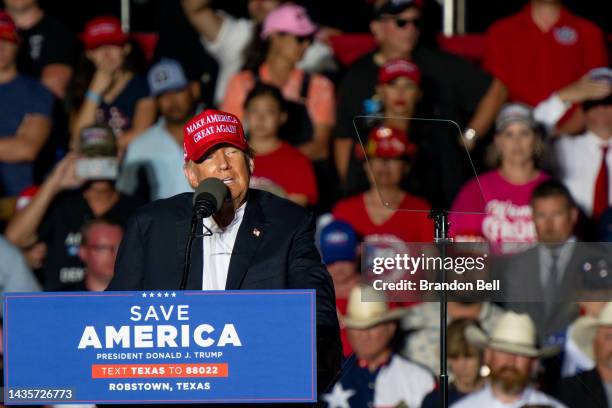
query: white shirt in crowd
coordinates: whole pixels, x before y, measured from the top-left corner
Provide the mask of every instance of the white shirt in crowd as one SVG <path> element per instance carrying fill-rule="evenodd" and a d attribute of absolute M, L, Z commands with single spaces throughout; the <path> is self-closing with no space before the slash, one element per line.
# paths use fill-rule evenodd
<path fill-rule="evenodd" d="M 221 229 L 216 223 L 212 217 L 203 219 L 203 231 L 205 235 L 203 239 L 203 290 L 225 290 L 230 261 L 239 228 L 242 222 L 246 205 L 246 203 L 235 211 L 234 219 L 225 229 Z M 207 232 L 206 227 L 213 233 L 207 237 Z"/>
<path fill-rule="evenodd" d="M 480 408 L 484 407 L 491 408 L 520 408 L 526 405 L 540 405 L 549 406 L 553 408 L 567 408 L 565 405 L 553 398 L 531 387 L 527 387 L 523 392 L 519 399 L 511 403 L 505 403 L 497 399 L 494 395 L 490 386 L 487 384 L 484 388 L 461 399 L 450 407 L 453 408 Z"/>
<path fill-rule="evenodd" d="M 151 200 L 167 198 L 180 193 L 193 191 L 186 178 L 183 171 L 183 148 L 165 128 L 165 122 L 163 118 L 154 125 L 148 129 L 130 143 L 123 161 L 117 183 L 117 190 L 127 194 L 132 194 L 138 189 L 140 172 L 144 170 L 151 190 Z"/>
<path fill-rule="evenodd" d="M 210 42 L 202 36 L 201 41 L 207 52 L 217 60 L 219 69 L 216 82 L 214 101 L 219 104 L 224 98 L 227 85 L 232 76 L 241 70 L 245 62 L 244 55 L 245 48 L 252 41 L 255 23 L 249 19 L 239 19 L 222 11 L 217 12 L 222 18 L 222 24 L 215 40 Z M 298 64 L 298 68 L 311 72 L 320 72 L 326 70 L 335 70 L 336 66 L 333 57 L 333 51 L 325 44 L 316 39 L 306 51 L 302 61 Z"/>

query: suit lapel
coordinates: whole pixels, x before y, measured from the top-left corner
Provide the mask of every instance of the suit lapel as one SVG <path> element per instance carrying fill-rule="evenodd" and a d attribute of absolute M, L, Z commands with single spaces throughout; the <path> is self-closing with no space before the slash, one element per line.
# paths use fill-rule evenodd
<path fill-rule="evenodd" d="M 244 216 L 238 232 L 231 257 L 225 290 L 235 290 L 240 288 L 245 275 L 260 244 L 265 237 L 267 224 L 264 217 L 261 207 L 256 194 L 251 189 L 249 199 L 246 207 Z"/>
<path fill-rule="evenodd" d="M 188 195 L 188 201 L 181 208 L 176 224 L 177 244 L 176 254 L 177 258 L 175 274 L 177 278 L 174 280 L 176 288 L 178 289 L 182 277 L 184 265 L 184 259 L 191 223 L 191 195 Z M 192 290 L 202 290 L 202 266 L 203 262 L 202 241 L 202 237 L 193 238 L 190 265 L 189 278 L 187 284 L 187 289 Z M 200 221 L 196 230 L 196 235 L 202 235 L 202 222 Z"/>

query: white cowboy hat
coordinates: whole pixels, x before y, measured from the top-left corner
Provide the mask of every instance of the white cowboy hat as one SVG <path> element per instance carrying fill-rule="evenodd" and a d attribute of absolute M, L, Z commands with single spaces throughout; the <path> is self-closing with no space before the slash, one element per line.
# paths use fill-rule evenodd
<path fill-rule="evenodd" d="M 583 353 L 593 361 L 594 361 L 594 355 L 593 344 L 598 327 L 603 326 L 612 326 L 612 302 L 608 302 L 601 311 L 597 317 L 591 316 L 585 316 L 578 318 L 570 328 L 567 334 L 570 338 Z"/>
<path fill-rule="evenodd" d="M 401 319 L 407 312 L 407 308 L 401 308 L 389 309 L 388 303 L 382 294 L 376 291 L 371 286 L 356 286 L 351 291 L 349 295 L 346 315 L 340 318 L 345 327 L 353 329 L 365 329 L 370 328 L 382 323 Z"/>
<path fill-rule="evenodd" d="M 480 348 L 490 347 L 492 349 L 514 354 L 530 357 L 549 357 L 559 352 L 559 347 L 547 347 L 539 349 L 537 345 L 536 328 L 531 318 L 526 314 L 520 314 L 510 311 L 503 314 L 492 331 L 491 337 L 483 331 L 472 324 L 465 329 L 465 336 L 469 342 Z"/>

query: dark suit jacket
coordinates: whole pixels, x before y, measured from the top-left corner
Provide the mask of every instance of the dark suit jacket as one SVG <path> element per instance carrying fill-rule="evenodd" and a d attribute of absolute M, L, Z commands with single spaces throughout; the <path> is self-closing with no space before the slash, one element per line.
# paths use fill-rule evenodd
<path fill-rule="evenodd" d="M 250 189 L 245 212 L 237 236 L 230 261 L 226 286 L 226 290 L 261 289 L 316 289 L 318 377 L 319 391 L 323 391 L 340 367 L 341 349 L 333 283 L 314 244 L 314 217 L 301 207 L 267 192 Z M 130 219 L 118 253 L 114 277 L 106 290 L 166 290 L 179 288 L 184 266 L 184 257 L 192 215 L 192 193 L 184 193 L 170 198 L 153 202 L 143 207 Z M 187 288 L 191 290 L 201 290 L 203 264 L 202 237 L 194 239 L 191 256 L 191 269 Z M 202 231 L 201 222 L 197 232 Z"/>
<path fill-rule="evenodd" d="M 558 395 L 559 399 L 570 408 L 581 408 L 585 407 L 594 408 L 608 408 L 607 400 L 603 384 L 600 376 L 596 369 L 588 371 L 583 372 L 571 377 L 563 379 L 560 383 Z"/>

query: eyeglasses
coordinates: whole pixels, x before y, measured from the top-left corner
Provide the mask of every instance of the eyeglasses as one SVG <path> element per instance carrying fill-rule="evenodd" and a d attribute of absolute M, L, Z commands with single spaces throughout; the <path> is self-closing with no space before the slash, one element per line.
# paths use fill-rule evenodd
<path fill-rule="evenodd" d="M 420 28 L 421 22 L 421 18 L 404 18 L 393 16 L 386 16 L 385 19 L 389 19 L 394 20 L 394 22 L 397 28 L 403 28 L 409 25 L 413 25 L 416 28 Z"/>

